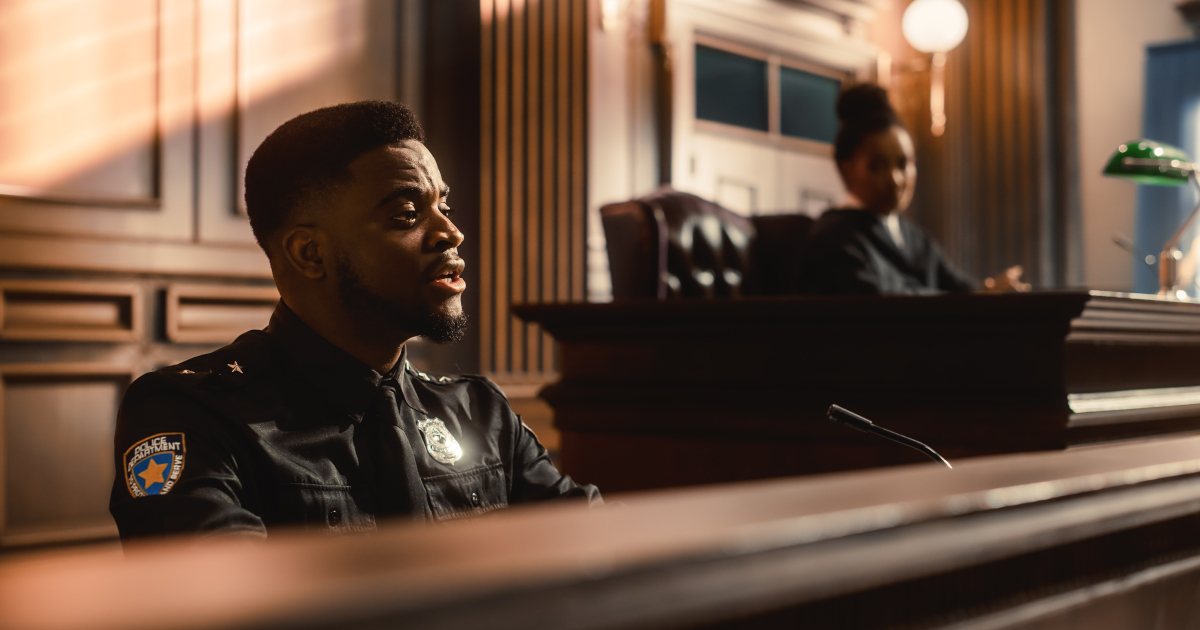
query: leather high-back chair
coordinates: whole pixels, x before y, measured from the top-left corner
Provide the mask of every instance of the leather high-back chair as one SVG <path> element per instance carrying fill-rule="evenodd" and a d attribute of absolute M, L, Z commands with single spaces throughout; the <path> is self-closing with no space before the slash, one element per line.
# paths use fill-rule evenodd
<path fill-rule="evenodd" d="M 607 241 L 614 299 L 653 298 L 661 299 L 730 297 L 790 292 L 790 280 L 798 269 L 800 247 L 812 222 L 807 216 L 795 214 L 747 218 L 697 196 L 664 187 L 645 197 L 602 207 L 601 214 Z"/>

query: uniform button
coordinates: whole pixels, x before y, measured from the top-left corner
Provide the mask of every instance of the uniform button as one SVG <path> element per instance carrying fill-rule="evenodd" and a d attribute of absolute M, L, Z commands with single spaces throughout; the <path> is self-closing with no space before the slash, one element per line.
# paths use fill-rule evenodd
<path fill-rule="evenodd" d="M 341 515 L 338 509 L 330 509 L 328 516 L 328 523 L 331 527 L 336 526 L 340 523 L 341 519 Z"/>
<path fill-rule="evenodd" d="M 472 492 L 470 498 L 471 502 L 474 507 L 479 507 L 480 503 L 477 493 Z"/>

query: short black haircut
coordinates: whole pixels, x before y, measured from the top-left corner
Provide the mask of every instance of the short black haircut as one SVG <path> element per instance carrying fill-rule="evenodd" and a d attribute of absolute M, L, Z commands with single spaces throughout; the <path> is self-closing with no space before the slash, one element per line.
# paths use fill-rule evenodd
<path fill-rule="evenodd" d="M 260 246 L 266 251 L 268 239 L 286 224 L 291 214 L 301 203 L 345 180 L 349 164 L 363 154 L 376 148 L 409 140 L 424 142 L 424 133 L 414 114 L 402 103 L 380 100 L 370 100 L 336 105 L 315 110 L 293 118 L 276 129 L 257 148 L 248 162 L 245 178 L 245 201 L 252 230 Z"/>
<path fill-rule="evenodd" d="M 842 93 L 837 102 L 837 113 L 840 123 L 835 142 L 835 160 L 841 162 L 850 159 L 866 137 L 874 133 L 884 131 L 894 126 L 903 126 L 889 102 L 886 90 L 874 84 L 864 83 L 853 86 Z"/>

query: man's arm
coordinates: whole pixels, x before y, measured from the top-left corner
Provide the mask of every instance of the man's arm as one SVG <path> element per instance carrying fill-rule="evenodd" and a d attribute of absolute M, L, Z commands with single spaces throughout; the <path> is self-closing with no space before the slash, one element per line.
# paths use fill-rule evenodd
<path fill-rule="evenodd" d="M 122 539 L 177 534 L 221 534 L 238 533 L 265 535 L 265 528 L 261 518 L 245 507 L 245 490 L 236 454 L 218 414 L 191 399 L 167 380 L 176 376 L 152 373 L 137 380 L 125 395 L 118 418 L 114 447 L 117 474 L 110 500 L 110 512 L 117 524 Z"/>
<path fill-rule="evenodd" d="M 514 443 L 513 476 L 513 484 L 509 499 L 510 503 L 558 498 L 585 498 L 593 506 L 602 505 L 603 501 L 596 486 L 578 484 L 568 476 L 560 473 L 551 461 L 548 453 L 538 440 L 535 434 L 514 413 L 516 436 Z"/>

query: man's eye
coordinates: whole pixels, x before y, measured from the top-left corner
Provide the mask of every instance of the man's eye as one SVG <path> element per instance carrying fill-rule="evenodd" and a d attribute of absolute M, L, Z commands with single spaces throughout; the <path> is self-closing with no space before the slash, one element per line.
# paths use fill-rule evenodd
<path fill-rule="evenodd" d="M 455 212 L 449 205 L 443 204 L 439 207 L 439 211 L 448 218 Z"/>
<path fill-rule="evenodd" d="M 399 223 L 404 227 L 411 227 L 417 223 L 418 214 L 416 210 L 404 210 L 392 216 L 393 220 Z"/>

